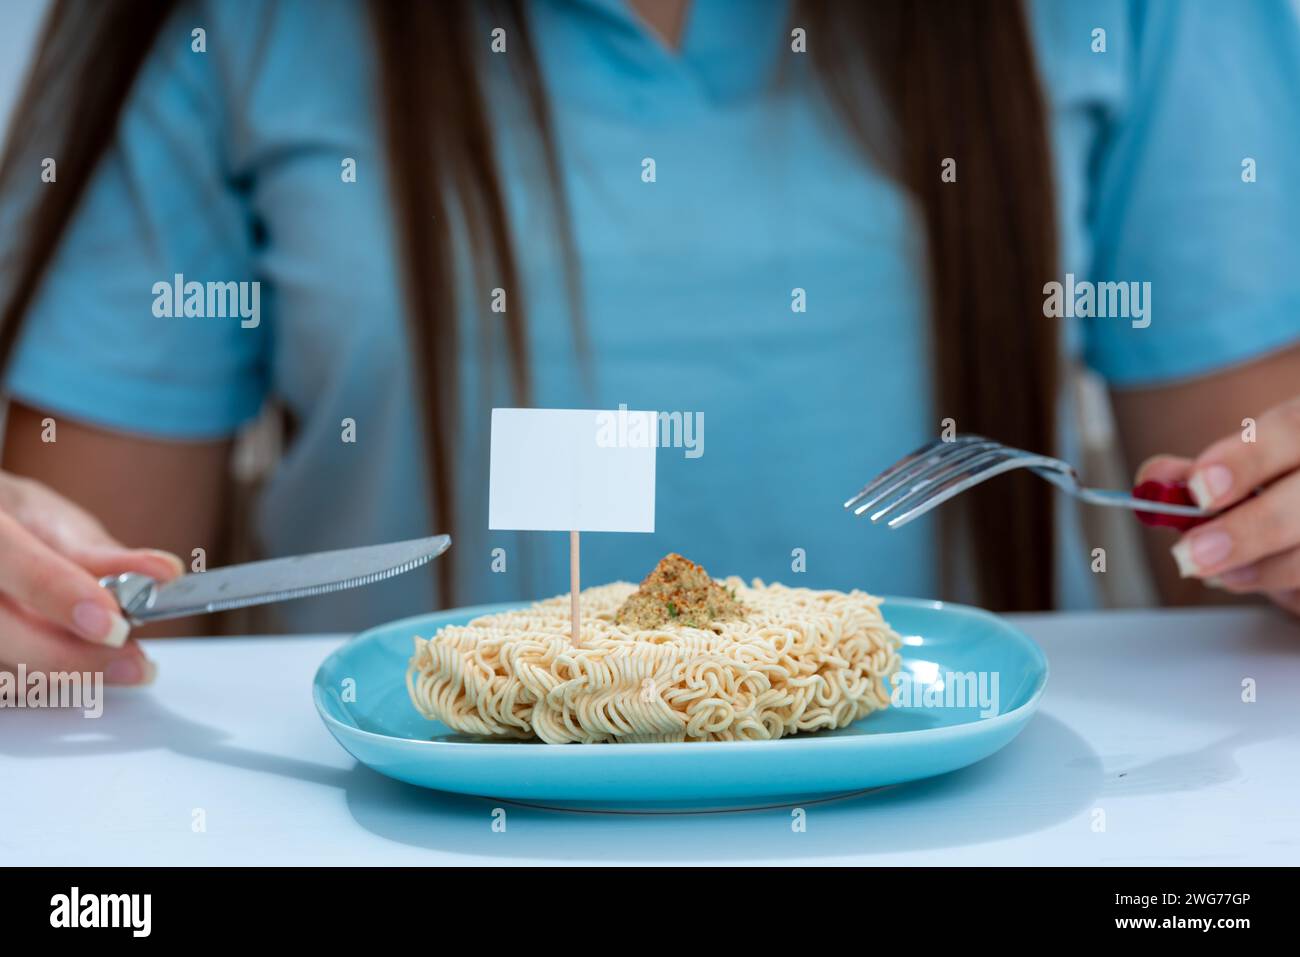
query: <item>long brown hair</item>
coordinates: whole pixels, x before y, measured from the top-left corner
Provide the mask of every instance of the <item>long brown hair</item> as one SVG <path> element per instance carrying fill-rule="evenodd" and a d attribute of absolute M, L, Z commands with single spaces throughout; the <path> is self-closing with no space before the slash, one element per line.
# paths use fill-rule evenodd
<path fill-rule="evenodd" d="M 966 432 L 978 432 L 1023 448 L 1053 449 L 1057 351 L 1054 325 L 1041 317 L 1041 287 L 1055 272 L 1055 232 L 1045 111 L 1024 16 L 1019 4 L 994 0 L 801 1 L 792 20 L 806 31 L 809 57 L 840 117 L 877 164 L 913 194 L 926 230 L 938 413 Z M 491 0 L 489 19 L 470 1 L 373 0 L 371 21 L 377 52 L 394 215 L 403 256 L 410 345 L 417 364 L 433 522 L 454 534 L 455 498 L 451 465 L 457 396 L 456 349 L 455 259 L 448 206 L 463 217 L 480 288 L 518 289 L 519 272 L 494 156 L 493 137 L 483 82 L 484 22 L 506 26 L 515 85 L 532 120 L 533 143 L 551 177 L 554 223 L 563 242 L 570 234 L 547 101 L 521 0 Z M 28 85 L 12 121 L 9 150 L 0 169 L 0 195 L 13 202 L 16 178 L 33 156 L 58 156 L 58 188 L 44 189 L 25 217 L 24 241 L 9 264 L 0 321 L 0 370 L 13 351 L 21 321 L 114 131 L 134 79 L 177 0 L 56 0 Z M 966 517 L 982 601 L 997 609 L 1049 607 L 1053 597 L 1051 498 L 1048 485 L 1007 477 L 980 490 L 964 510 L 947 508 L 947 518 Z M 490 314 L 507 346 L 518 401 L 527 403 L 530 383 L 523 296 L 515 295 L 507 312 Z M 439 562 L 440 598 L 446 604 L 456 599 L 451 562 Z M 943 182 L 940 163 L 956 162 L 957 183 Z M 571 255 L 568 290 L 577 292 Z"/>

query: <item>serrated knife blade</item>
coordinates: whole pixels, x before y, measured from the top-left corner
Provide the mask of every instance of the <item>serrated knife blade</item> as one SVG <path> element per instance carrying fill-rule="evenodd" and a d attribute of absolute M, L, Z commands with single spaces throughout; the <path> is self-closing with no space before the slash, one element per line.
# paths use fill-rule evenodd
<path fill-rule="evenodd" d="M 113 593 L 126 618 L 133 624 L 203 614 L 329 593 L 380 581 L 424 565 L 447 550 L 452 541 L 446 534 L 433 537 L 239 564 L 182 576 L 164 584 L 133 572 L 101 579 L 100 584 Z"/>

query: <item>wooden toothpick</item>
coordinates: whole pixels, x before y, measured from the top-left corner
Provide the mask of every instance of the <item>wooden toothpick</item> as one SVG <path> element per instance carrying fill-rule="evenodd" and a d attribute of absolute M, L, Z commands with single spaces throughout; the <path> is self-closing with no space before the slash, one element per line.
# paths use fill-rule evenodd
<path fill-rule="evenodd" d="M 574 647 L 581 647 L 580 618 L 580 557 L 579 534 L 578 530 L 571 530 L 570 537 L 571 606 L 572 629 L 571 636 Z"/>

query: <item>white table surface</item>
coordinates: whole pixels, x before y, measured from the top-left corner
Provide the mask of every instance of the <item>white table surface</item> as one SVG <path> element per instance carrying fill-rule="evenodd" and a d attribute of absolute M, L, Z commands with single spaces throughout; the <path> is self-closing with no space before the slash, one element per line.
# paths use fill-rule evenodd
<path fill-rule="evenodd" d="M 0 710 L 0 864 L 332 864 L 581 863 L 1166 864 L 1294 864 L 1300 861 L 1300 625 L 1268 609 L 1015 616 L 1047 652 L 1052 672 L 1042 709 L 1016 741 L 983 763 L 935 779 L 807 806 L 807 831 L 794 832 L 789 809 L 699 814 L 643 815 L 550 811 L 428 791 L 386 779 L 359 765 L 332 740 L 314 710 L 309 686 L 316 666 L 342 639 L 336 636 L 152 641 L 147 649 L 159 664 L 159 680 L 148 690 L 111 690 L 101 719 L 55 710 Z M 1257 701 L 1242 702 L 1244 678 L 1255 679 Z M 496 807 L 506 808 L 506 832 L 491 828 Z M 207 830 L 194 829 L 199 808 Z"/>

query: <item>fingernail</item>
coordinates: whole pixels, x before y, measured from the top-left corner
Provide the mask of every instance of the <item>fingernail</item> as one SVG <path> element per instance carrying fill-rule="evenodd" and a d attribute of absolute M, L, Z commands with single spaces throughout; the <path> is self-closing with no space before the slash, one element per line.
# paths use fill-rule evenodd
<path fill-rule="evenodd" d="M 1225 582 L 1219 577 L 1215 576 L 1216 577 L 1210 577 L 1202 580 L 1203 585 L 1216 589 L 1225 589 Z"/>
<path fill-rule="evenodd" d="M 129 625 L 120 615 L 112 614 L 106 610 L 97 602 L 87 600 L 79 602 L 74 606 L 72 615 L 74 624 L 78 632 L 87 639 L 113 647 L 121 647 L 129 634 Z"/>
<path fill-rule="evenodd" d="M 117 685 L 144 685 L 152 683 L 156 676 L 157 668 L 150 659 L 135 657 L 125 657 L 113 661 L 108 664 L 104 673 L 105 683 Z"/>
<path fill-rule="evenodd" d="M 1171 550 L 1181 577 L 1198 577 L 1205 571 L 1222 562 L 1232 551 L 1232 541 L 1229 535 L 1223 531 L 1212 530 L 1206 531 L 1192 532 L 1174 545 Z"/>
<path fill-rule="evenodd" d="M 1233 483 L 1232 472 L 1225 466 L 1216 464 L 1194 472 L 1188 482 L 1188 488 L 1196 504 L 1202 508 L 1210 508 L 1217 499 L 1225 495 L 1231 490 Z"/>

